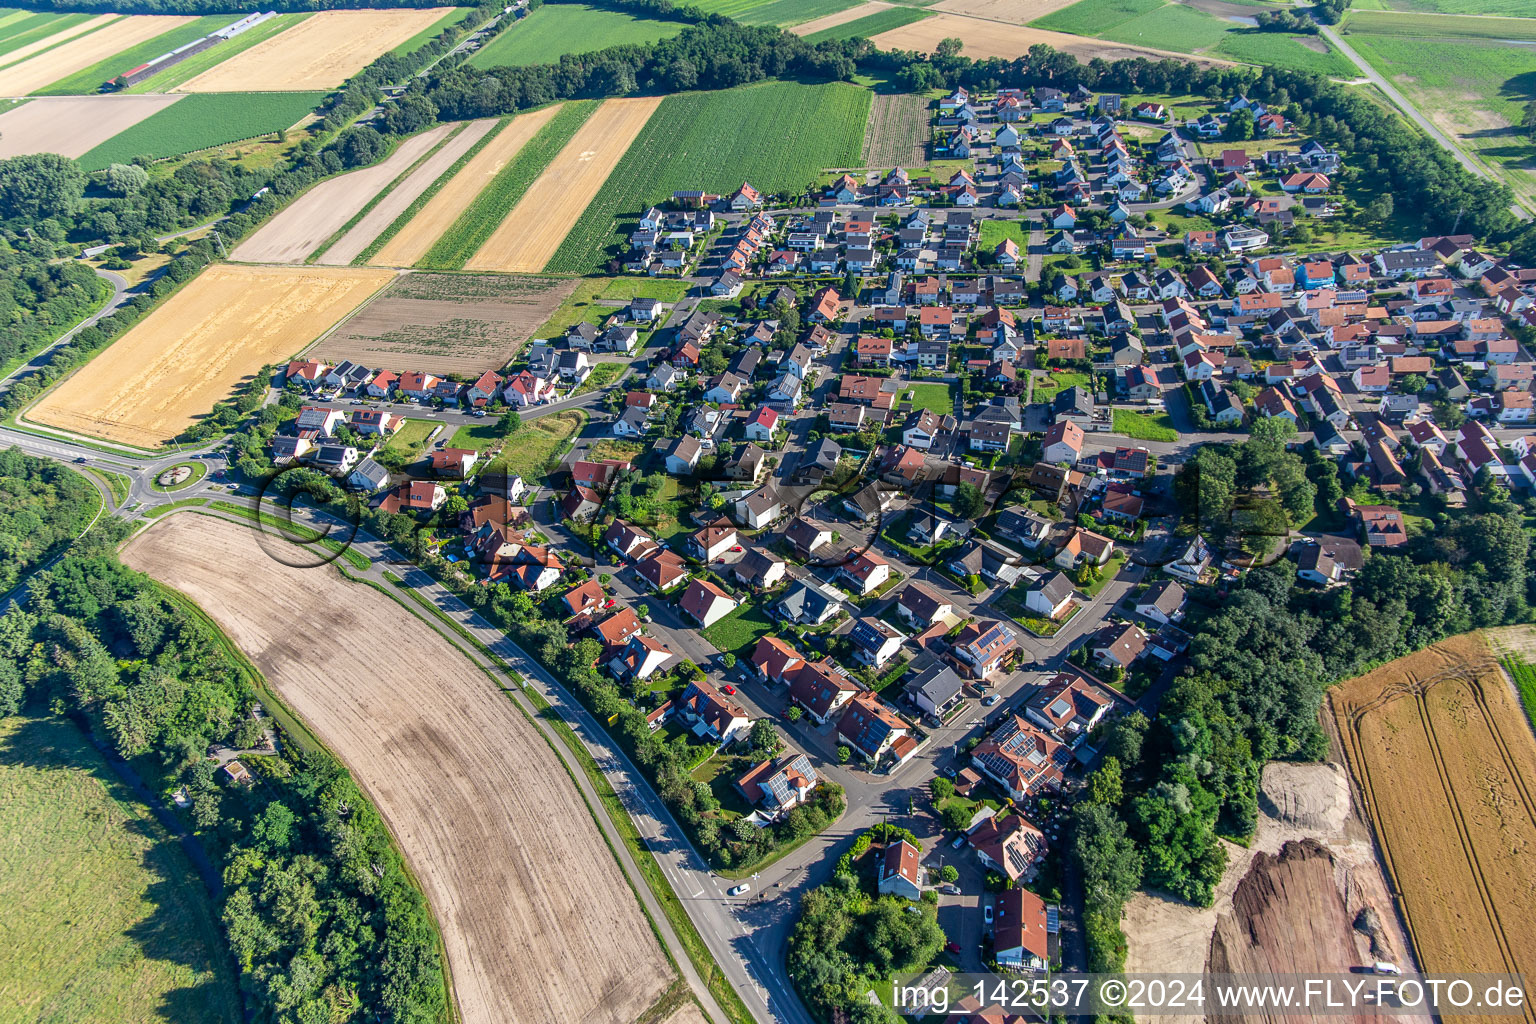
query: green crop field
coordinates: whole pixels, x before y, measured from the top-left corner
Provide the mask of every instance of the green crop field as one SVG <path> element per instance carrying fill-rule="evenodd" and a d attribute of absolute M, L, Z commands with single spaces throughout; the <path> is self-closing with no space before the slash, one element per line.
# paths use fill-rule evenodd
<path fill-rule="evenodd" d="M 1359 73 L 1354 64 L 1319 37 L 1303 37 L 1274 32 L 1264 32 L 1235 28 L 1227 33 L 1211 54 L 1262 66 L 1271 66 L 1344 78 L 1353 78 Z M 1314 42 L 1328 48 L 1327 54 L 1319 52 L 1307 45 Z"/>
<path fill-rule="evenodd" d="M 684 22 L 635 17 L 624 13 L 582 5 L 561 3 L 546 5 L 504 30 L 470 58 L 469 65 L 482 68 L 556 63 L 561 55 L 569 53 L 586 53 L 621 44 L 648 44 L 676 35 L 688 26 Z"/>
<path fill-rule="evenodd" d="M 1165 0 L 1080 0 L 1072 5 L 1030 22 L 1033 27 L 1081 35 L 1098 35 L 1121 24 L 1151 12 L 1164 5 Z"/>
<path fill-rule="evenodd" d="M 804 189 L 824 168 L 858 166 L 871 99 L 869 90 L 841 83 L 817 85 L 773 82 L 738 89 L 670 96 L 663 101 L 545 269 L 554 273 L 587 273 L 605 261 L 621 221 L 637 217 L 645 205 L 661 201 L 677 189 L 701 189 L 728 194 L 747 180 L 764 193 Z M 776 125 L 772 140 L 765 139 L 763 125 Z"/>
<path fill-rule="evenodd" d="M 1485 15 L 1497 15 L 1528 18 L 1536 17 L 1536 10 L 1530 0 L 1387 0 L 1386 6 L 1391 9 L 1418 12 L 1422 11 L 1452 14 Z"/>
<path fill-rule="evenodd" d="M 1531 48 L 1482 38 L 1420 37 L 1367 33 L 1356 28 L 1348 37 L 1350 45 L 1382 75 L 1392 81 L 1439 128 L 1455 138 L 1459 145 L 1504 180 L 1527 207 L 1536 208 L 1536 144 L 1518 128 L 1525 104 L 1536 97 L 1536 55 Z"/>
<path fill-rule="evenodd" d="M 126 163 L 140 155 L 160 159 L 247 139 L 292 127 L 325 98 L 325 92 L 296 92 L 288 93 L 194 93 L 111 138 L 82 156 L 78 162 L 87 170 L 100 170 L 115 162 Z"/>
<path fill-rule="evenodd" d="M 1502 663 L 1514 682 L 1522 705 L 1530 722 L 1536 728 L 1536 668 L 1517 655 L 1507 655 L 1502 659 Z"/>
<path fill-rule="evenodd" d="M 870 38 L 877 35 L 932 16 L 932 12 L 909 7 L 893 7 L 886 10 L 810 34 L 804 37 L 808 43 L 814 44 L 830 40 L 843 40 L 857 37 Z"/>
<path fill-rule="evenodd" d="M 180 846 L 133 797 L 76 727 L 62 718 L 22 714 L 0 721 L 0 831 L 6 853 L 0 860 L 0 901 L 5 908 L 5 942 L 0 951 L 0 988 L 10 1009 L 2 1015 L 9 1021 L 126 1021 L 179 1020 L 231 1024 L 242 1021 L 239 994 L 216 912 Z"/>
<path fill-rule="evenodd" d="M 239 19 L 231 15 L 213 15 L 202 17 L 118 53 L 92 66 L 58 80 L 38 91 L 37 95 L 86 95 L 101 91 L 101 87 L 117 75 L 226 26 Z"/>
<path fill-rule="evenodd" d="M 1360 11 L 1352 11 L 1341 26 L 1346 35 L 1358 32 L 1380 35 L 1427 37 L 1455 37 L 1536 40 L 1536 3 L 1522 0 L 1529 17 L 1487 17 Z"/>
<path fill-rule="evenodd" d="M 205 51 L 194 55 L 164 71 L 126 90 L 130 94 L 154 92 L 166 92 L 250 48 L 294 26 L 312 15 L 306 13 L 281 14 Z"/>
<path fill-rule="evenodd" d="M 409 39 L 393 48 L 390 52 L 397 56 L 403 56 L 413 52 L 441 33 L 446 28 L 459 21 L 473 16 L 473 10 L 464 8 L 453 8 L 436 22 L 416 34 Z"/>
<path fill-rule="evenodd" d="M 856 6 L 863 0 L 698 0 L 692 5 L 709 12 L 727 16 L 743 24 L 787 26 L 799 24 Z"/>
<path fill-rule="evenodd" d="M 31 12 L 6 9 L 3 24 L 0 24 L 0 67 L 5 64 L 4 55 L 97 16 L 83 13 L 63 15 Z"/>
<path fill-rule="evenodd" d="M 422 269 L 458 270 L 489 238 L 535 180 L 598 106 L 595 100 L 567 102 L 516 154 L 475 198 L 454 223 L 433 245 L 417 265 Z"/>

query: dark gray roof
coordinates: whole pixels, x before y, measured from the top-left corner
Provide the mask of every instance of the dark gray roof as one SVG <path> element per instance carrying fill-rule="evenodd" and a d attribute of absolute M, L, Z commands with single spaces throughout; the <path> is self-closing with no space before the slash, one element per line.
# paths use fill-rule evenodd
<path fill-rule="evenodd" d="M 906 687 L 908 693 L 915 696 L 920 693 L 936 706 L 941 706 L 961 692 L 964 683 L 950 666 L 941 663 L 931 667 L 913 679 Z"/>

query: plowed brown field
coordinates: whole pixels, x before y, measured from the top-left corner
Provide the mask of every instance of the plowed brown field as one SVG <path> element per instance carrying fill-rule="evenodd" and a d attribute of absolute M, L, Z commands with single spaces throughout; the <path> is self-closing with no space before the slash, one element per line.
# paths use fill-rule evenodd
<path fill-rule="evenodd" d="M 1329 695 L 1350 767 L 1387 860 L 1421 965 L 1427 971 L 1536 972 L 1536 877 L 1528 867 L 1536 848 L 1536 742 L 1513 700 L 1508 683 L 1479 633 L 1455 637 L 1341 685 Z M 1527 1008 L 1525 1020 L 1536 1021 L 1536 1013 Z"/>
<path fill-rule="evenodd" d="M 194 20 L 185 16 L 134 15 L 111 23 L 100 29 L 10 66 L 0 72 L 0 96 L 24 96 L 111 57 L 121 51 L 137 45 Z"/>
<path fill-rule="evenodd" d="M 440 924 L 460 1014 L 465 1024 L 631 1024 L 673 980 L 669 965 L 580 794 L 547 743 L 494 684 L 428 625 L 376 590 L 347 582 L 329 567 L 303 569 L 281 564 L 266 553 L 253 529 L 204 516 L 181 513 L 148 529 L 124 548 L 123 560 L 195 599 L 252 660 L 281 698 L 350 769 L 386 819 Z M 325 623 L 325 633 L 347 641 L 328 643 L 304 623 Z"/>
<path fill-rule="evenodd" d="M 231 256 L 232 260 L 256 263 L 299 263 L 361 211 L 378 192 L 386 187 L 435 146 L 452 128 L 444 123 L 407 139 L 384 161 L 323 182 L 311 189 L 235 248 Z"/>
<path fill-rule="evenodd" d="M 605 100 L 536 180 L 477 253 L 466 262 L 464 269 L 535 273 L 543 269 L 661 102 L 661 96 Z"/>
<path fill-rule="evenodd" d="M 175 437 L 249 375 L 270 363 L 283 361 L 317 338 L 390 280 L 393 274 L 382 269 L 210 266 L 144 320 L 49 393 L 27 415 L 36 422 L 148 448 Z"/>
<path fill-rule="evenodd" d="M 238 54 L 180 85 L 176 91 L 187 92 L 299 91 L 336 88 L 374 59 L 437 22 L 450 10 L 446 7 L 411 10 L 366 10 L 324 11 Z"/>
<path fill-rule="evenodd" d="M 67 97 L 39 97 L 0 115 L 0 159 L 22 154 L 50 152 L 78 158 L 106 140 L 182 98 L 178 96 L 146 94 Z"/>
<path fill-rule="evenodd" d="M 554 104 L 543 109 L 517 116 L 468 161 L 369 262 L 375 266 L 412 266 L 426 254 L 437 240 L 458 218 L 476 197 L 531 138 L 552 118 L 562 105 Z"/>

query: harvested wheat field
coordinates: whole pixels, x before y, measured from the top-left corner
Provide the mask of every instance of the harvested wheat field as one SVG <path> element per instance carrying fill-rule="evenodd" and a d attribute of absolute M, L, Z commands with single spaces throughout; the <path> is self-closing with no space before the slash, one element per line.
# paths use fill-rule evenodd
<path fill-rule="evenodd" d="M 502 368 L 573 291 L 577 282 L 573 279 L 487 275 L 417 273 L 400 276 L 389 289 L 329 336 L 311 354 L 332 363 L 348 359 L 370 366 L 417 369 L 439 375 L 472 374 Z"/>
<path fill-rule="evenodd" d="M 535 273 L 543 269 L 661 102 L 661 97 L 605 100 L 540 175 L 477 253 L 466 262 L 464 269 Z"/>
<path fill-rule="evenodd" d="M 105 60 L 120 52 L 195 20 L 193 17 L 174 16 L 136 15 L 122 18 L 88 34 L 0 70 L 0 96 L 24 96 Z"/>
<path fill-rule="evenodd" d="M 1019 25 L 1023 25 L 1072 5 L 1078 0 L 940 0 L 929 8 L 934 11 L 958 14 Z"/>
<path fill-rule="evenodd" d="M 406 171 L 448 134 L 452 126 L 444 123 L 407 139 L 384 161 L 322 182 L 309 190 L 235 248 L 230 258 L 237 261 L 255 263 L 300 263 L 362 210 L 378 193 Z"/>
<path fill-rule="evenodd" d="M 38 97 L 0 115 L 0 158 L 41 152 L 58 153 L 72 158 L 81 156 L 103 142 L 182 98 L 177 96 L 147 94 L 56 97 Z"/>
<path fill-rule="evenodd" d="M 809 21 L 791 27 L 786 30 L 801 37 L 844 24 L 888 9 L 893 5 L 877 0 L 868 0 L 864 3 Z"/>
<path fill-rule="evenodd" d="M 120 15 L 112 13 L 97 16 L 0 55 L 0 61 L 7 65 L 14 65 L 34 55 L 109 24 L 118 19 Z"/>
<path fill-rule="evenodd" d="M 507 697 L 431 627 L 374 589 L 348 583 L 329 567 L 301 569 L 281 564 L 264 551 L 254 530 L 230 522 L 187 514 L 170 516 L 129 542 L 122 560 L 194 598 L 252 660 L 278 695 L 348 767 L 382 812 L 440 923 L 458 1009 L 465 1024 L 631 1024 L 669 986 L 673 974 L 641 910 L 561 761 Z M 295 623 L 324 623 L 327 634 L 348 637 L 345 644 L 317 643 L 313 630 L 293 628 Z M 381 671 L 377 653 L 387 652 L 388 670 Z"/>
<path fill-rule="evenodd" d="M 442 176 L 497 123 L 495 119 L 486 119 L 468 123 L 425 160 L 316 260 L 323 265 L 348 265 L 359 256 L 435 182 Z"/>
<path fill-rule="evenodd" d="M 286 360 L 319 336 L 392 279 L 392 273 L 384 270 L 211 265 L 148 317 L 50 392 L 27 415 L 36 422 L 142 447 L 152 447 L 177 436 L 251 374 L 270 363 Z"/>
<path fill-rule="evenodd" d="M 1109 60 L 1143 57 L 1156 60 L 1168 57 L 1190 62 L 1190 55 L 1122 45 L 1064 33 L 1031 28 L 956 14 L 943 13 L 877 35 L 871 40 L 881 49 L 898 49 L 931 52 L 942 39 L 959 38 L 963 45 L 962 54 L 973 59 L 998 58 L 1011 59 L 1024 55 L 1032 45 L 1043 44 L 1086 60 L 1098 57 Z M 1231 63 L 1200 58 L 1194 63 L 1225 64 Z"/>
<path fill-rule="evenodd" d="M 476 197 L 531 138 L 557 113 L 563 104 L 554 104 L 542 109 L 515 117 L 460 169 L 368 263 L 377 266 L 412 266 L 423 257 L 442 234 L 449 229 Z"/>
<path fill-rule="evenodd" d="M 1350 768 L 1401 895 L 1401 905 L 1421 964 L 1426 971 L 1536 972 L 1536 877 L 1528 867 L 1536 848 L 1536 741 L 1514 701 L 1510 684 L 1479 633 L 1457 636 L 1345 683 L 1330 692 L 1330 701 Z M 1525 1020 L 1536 1020 L 1536 1012 L 1527 1007 Z"/>
<path fill-rule="evenodd" d="M 179 92 L 303 91 L 336 88 L 384 52 L 408 40 L 446 15 L 449 7 L 408 10 L 369 10 L 323 11 L 209 69 L 177 87 Z"/>

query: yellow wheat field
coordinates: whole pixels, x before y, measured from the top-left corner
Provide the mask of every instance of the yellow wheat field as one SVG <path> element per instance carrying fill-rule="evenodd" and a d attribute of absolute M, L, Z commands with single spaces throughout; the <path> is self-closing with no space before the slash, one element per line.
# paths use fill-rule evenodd
<path fill-rule="evenodd" d="M 449 11 L 448 7 L 413 10 L 357 10 L 321 12 L 231 58 L 182 84 L 176 91 L 193 92 L 294 91 L 336 88 L 381 54 L 406 41 L 442 18 Z"/>
<path fill-rule="evenodd" d="M 250 267 L 217 265 L 211 266 L 138 325 L 47 395 L 27 416 L 39 423 L 143 447 L 152 447 L 177 436 L 250 374 L 270 363 L 284 361 L 325 332 L 393 278 L 391 272 L 372 269 L 287 267 Z"/>
<path fill-rule="evenodd" d="M 118 53 L 192 21 L 193 17 L 144 15 L 126 17 L 0 71 L 0 95 L 22 97 L 109 58 Z"/>
<path fill-rule="evenodd" d="M 377 266 L 412 266 L 426 254 L 437 240 L 524 145 L 552 118 L 562 105 L 556 104 L 537 111 L 517 116 L 468 161 L 369 262 Z"/>
<path fill-rule="evenodd" d="M 660 103 L 661 97 L 607 100 L 596 110 L 537 179 L 477 253 L 466 264 L 465 269 L 513 272 L 538 272 L 546 265 Z"/>

